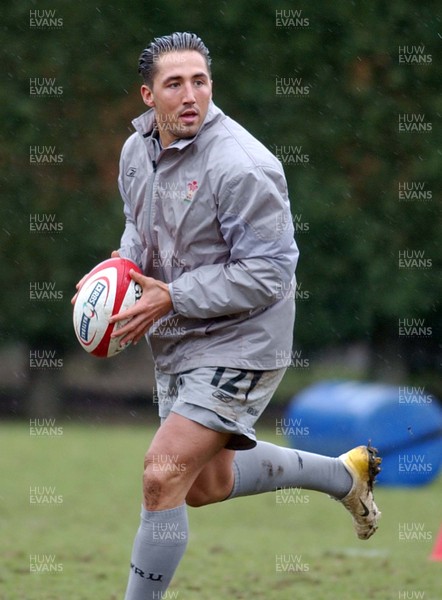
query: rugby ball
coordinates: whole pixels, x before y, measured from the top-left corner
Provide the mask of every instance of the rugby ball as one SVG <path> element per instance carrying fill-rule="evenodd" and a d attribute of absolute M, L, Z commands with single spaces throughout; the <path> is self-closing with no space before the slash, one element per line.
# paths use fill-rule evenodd
<path fill-rule="evenodd" d="M 129 259 L 121 258 L 111 258 L 100 263 L 89 273 L 78 292 L 73 311 L 73 322 L 75 333 L 80 344 L 88 353 L 101 358 L 114 356 L 130 344 L 120 346 L 121 337 L 111 338 L 111 334 L 126 324 L 128 320 L 118 322 L 114 324 L 109 324 L 110 317 L 131 307 L 142 295 L 142 287 L 132 279 L 129 273 L 131 269 L 142 273 L 138 266 Z"/>

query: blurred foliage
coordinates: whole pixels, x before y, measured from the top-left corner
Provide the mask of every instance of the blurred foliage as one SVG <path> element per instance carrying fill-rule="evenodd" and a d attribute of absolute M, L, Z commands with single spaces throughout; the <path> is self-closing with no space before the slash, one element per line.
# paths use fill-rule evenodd
<path fill-rule="evenodd" d="M 67 349 L 76 343 L 72 331 L 69 298 L 79 277 L 118 246 L 123 220 L 116 182 L 120 148 L 131 130 L 130 121 L 144 110 L 138 91 L 137 59 L 140 51 L 153 37 L 181 29 L 198 32 L 212 51 L 215 102 L 268 146 L 300 146 L 309 159 L 307 164 L 286 167 L 294 214 L 309 228 L 296 236 L 302 253 L 297 277 L 310 299 L 298 303 L 296 345 L 309 351 L 363 339 L 371 344 L 374 360 L 387 362 L 389 351 L 411 371 L 437 367 L 437 333 L 441 323 L 439 304 L 442 282 L 436 275 L 441 262 L 440 235 L 440 170 L 441 56 L 440 21 L 435 0 L 418 5 L 412 0 L 337 3 L 247 0 L 213 2 L 173 0 L 94 2 L 48 1 L 43 9 L 54 10 L 64 23 L 54 29 L 30 27 L 30 10 L 44 10 L 35 2 L 18 0 L 3 7 L 2 48 L 4 77 L 0 90 L 3 135 L 1 140 L 3 197 L 0 207 L 3 293 L 0 298 L 0 329 L 3 340 L 20 339 Z M 401 341 L 398 336 L 399 318 L 422 319 L 434 330 L 431 337 Z M 63 290 L 64 302 L 31 302 L 28 285 L 37 281 L 55 282 L 56 290 Z M 432 133 L 398 133 L 399 113 L 423 114 L 432 127 Z M 433 197 L 428 202 L 398 200 L 398 182 L 424 182 Z M 54 146 L 63 157 L 61 165 L 30 165 L 29 146 Z M 29 215 L 52 213 L 63 228 L 58 234 L 30 233 Z M 433 261 L 430 269 L 398 269 L 398 253 L 405 250 L 423 252 Z M 63 93 L 53 98 L 30 96 L 30 78 L 55 78 Z M 423 45 L 432 62 L 424 65 L 399 64 L 399 46 Z M 276 77 L 299 78 L 310 93 L 295 97 L 275 94 Z M 283 27 L 276 25 L 276 10 L 309 20 L 307 25 Z"/>

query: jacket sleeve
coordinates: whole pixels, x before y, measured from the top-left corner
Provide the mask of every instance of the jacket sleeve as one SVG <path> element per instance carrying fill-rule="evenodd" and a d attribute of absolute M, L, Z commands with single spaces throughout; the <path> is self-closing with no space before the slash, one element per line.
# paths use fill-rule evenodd
<path fill-rule="evenodd" d="M 124 205 L 123 210 L 125 218 L 125 227 L 121 238 L 119 252 L 122 257 L 133 260 L 138 266 L 142 267 L 142 261 L 143 245 L 135 224 L 135 219 L 133 213 L 133 209 L 129 198 L 124 188 L 124 182 L 123 178 L 124 168 L 124 146 L 123 148 L 120 161 L 118 184 L 119 189 Z"/>
<path fill-rule="evenodd" d="M 223 237 L 230 251 L 229 261 L 225 264 L 205 265 L 183 274 L 169 285 L 175 311 L 187 317 L 209 318 L 267 307 L 280 299 L 282 290 L 289 290 L 294 276 L 299 251 L 293 237 L 293 226 L 284 174 L 273 167 L 256 167 L 235 177 L 220 195 L 217 215 Z"/>

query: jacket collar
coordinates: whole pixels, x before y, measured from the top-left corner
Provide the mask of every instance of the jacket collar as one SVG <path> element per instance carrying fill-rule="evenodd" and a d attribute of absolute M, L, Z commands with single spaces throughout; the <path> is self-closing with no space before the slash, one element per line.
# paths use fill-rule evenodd
<path fill-rule="evenodd" d="M 155 114 L 154 109 L 150 109 L 132 121 L 132 123 L 135 129 L 145 141 L 150 151 L 154 153 L 154 139 L 151 137 L 155 129 Z M 198 137 L 202 131 L 207 129 L 216 121 L 225 114 L 211 100 L 207 114 L 200 128 L 194 137 L 188 138 L 178 139 L 165 149 L 166 150 L 170 148 L 181 150 L 194 142 Z"/>

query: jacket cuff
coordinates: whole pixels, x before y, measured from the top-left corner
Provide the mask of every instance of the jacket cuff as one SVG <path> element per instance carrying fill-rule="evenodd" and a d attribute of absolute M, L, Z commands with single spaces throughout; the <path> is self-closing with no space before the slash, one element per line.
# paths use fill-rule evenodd
<path fill-rule="evenodd" d="M 169 283 L 168 286 L 171 299 L 174 311 L 177 312 L 178 312 L 176 307 L 174 293 L 173 287 L 173 283 Z"/>

